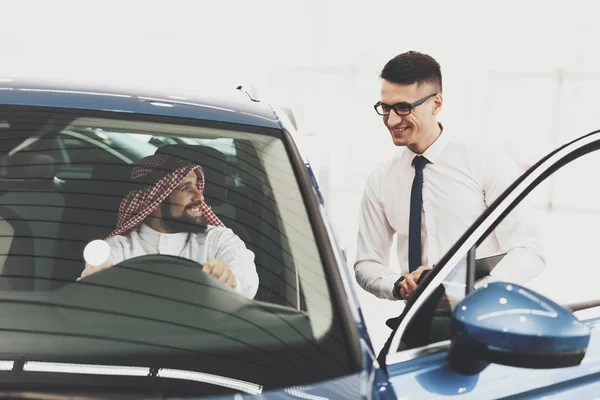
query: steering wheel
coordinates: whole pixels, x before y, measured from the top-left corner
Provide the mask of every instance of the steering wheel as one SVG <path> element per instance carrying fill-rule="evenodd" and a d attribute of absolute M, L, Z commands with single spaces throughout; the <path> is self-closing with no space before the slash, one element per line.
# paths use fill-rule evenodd
<path fill-rule="evenodd" d="M 131 258 L 81 279 L 77 282 L 88 284 L 142 288 L 146 291 L 158 293 L 164 292 L 166 287 L 170 290 L 192 291 L 195 299 L 199 296 L 208 296 L 212 299 L 218 297 L 225 301 L 231 301 L 232 297 L 242 296 L 228 285 L 202 271 L 202 264 L 182 257 L 166 255 L 152 254 Z"/>

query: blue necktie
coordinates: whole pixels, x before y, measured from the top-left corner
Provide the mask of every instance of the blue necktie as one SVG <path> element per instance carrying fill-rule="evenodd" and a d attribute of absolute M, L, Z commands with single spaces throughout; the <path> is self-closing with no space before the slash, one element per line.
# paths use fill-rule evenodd
<path fill-rule="evenodd" d="M 411 272 L 418 268 L 422 264 L 421 253 L 421 222 L 422 200 L 423 176 L 423 170 L 425 166 L 429 161 L 423 156 L 416 156 L 413 160 L 413 165 L 415 169 L 415 174 L 412 185 L 410 205 L 408 248 L 409 271 Z"/>

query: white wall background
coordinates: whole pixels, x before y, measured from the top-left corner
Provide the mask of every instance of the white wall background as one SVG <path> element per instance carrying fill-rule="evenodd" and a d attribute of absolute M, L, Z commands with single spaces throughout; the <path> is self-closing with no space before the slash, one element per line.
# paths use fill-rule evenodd
<path fill-rule="evenodd" d="M 309 156 L 316 169 L 332 217 L 352 264 L 354 257 L 357 208 L 367 173 L 395 151 L 381 122 L 371 107 L 378 99 L 379 84 L 378 75 L 385 62 L 397 54 L 412 49 L 432 54 L 443 66 L 445 106 L 440 118 L 447 129 L 464 138 L 484 137 L 505 145 L 524 164 L 535 160 L 557 144 L 600 127 L 598 90 L 600 86 L 600 28 L 596 22 L 600 5 L 594 1 L 465 1 L 418 1 L 384 0 L 355 2 L 326 0 L 128 1 L 0 0 L 0 76 L 36 76 L 117 84 L 177 87 L 200 90 L 207 85 L 252 83 L 259 87 L 264 98 L 293 107 L 309 145 Z M 359 289 L 364 311 L 375 346 L 379 348 L 389 333 L 382 321 L 398 312 L 399 304 L 378 300 Z"/>

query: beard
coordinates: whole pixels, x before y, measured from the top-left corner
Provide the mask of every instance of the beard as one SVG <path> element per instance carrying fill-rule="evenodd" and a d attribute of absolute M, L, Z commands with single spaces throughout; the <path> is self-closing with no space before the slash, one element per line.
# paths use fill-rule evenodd
<path fill-rule="evenodd" d="M 161 207 L 162 218 L 164 226 L 170 231 L 174 233 L 186 232 L 193 233 L 206 233 L 208 223 L 206 218 L 203 214 L 197 217 L 190 216 L 185 212 L 180 216 L 176 216 L 172 213 L 172 209 L 169 204 L 163 203 Z M 186 207 L 186 209 L 199 205 L 197 204 L 191 204 Z"/>

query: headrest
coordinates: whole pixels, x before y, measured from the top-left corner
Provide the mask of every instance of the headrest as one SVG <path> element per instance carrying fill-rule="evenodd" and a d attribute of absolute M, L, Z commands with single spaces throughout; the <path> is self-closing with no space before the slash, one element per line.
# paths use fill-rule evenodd
<path fill-rule="evenodd" d="M 108 194 L 121 196 L 126 194 L 135 187 L 131 182 L 131 175 L 133 166 L 128 164 L 98 164 L 94 165 L 92 173 L 91 180 L 97 184 L 99 189 Z"/>
<path fill-rule="evenodd" d="M 53 180 L 57 169 L 56 161 L 49 155 L 32 152 L 23 151 L 10 155 L 6 155 L 0 158 L 0 177 L 7 179 L 47 180 Z"/>

